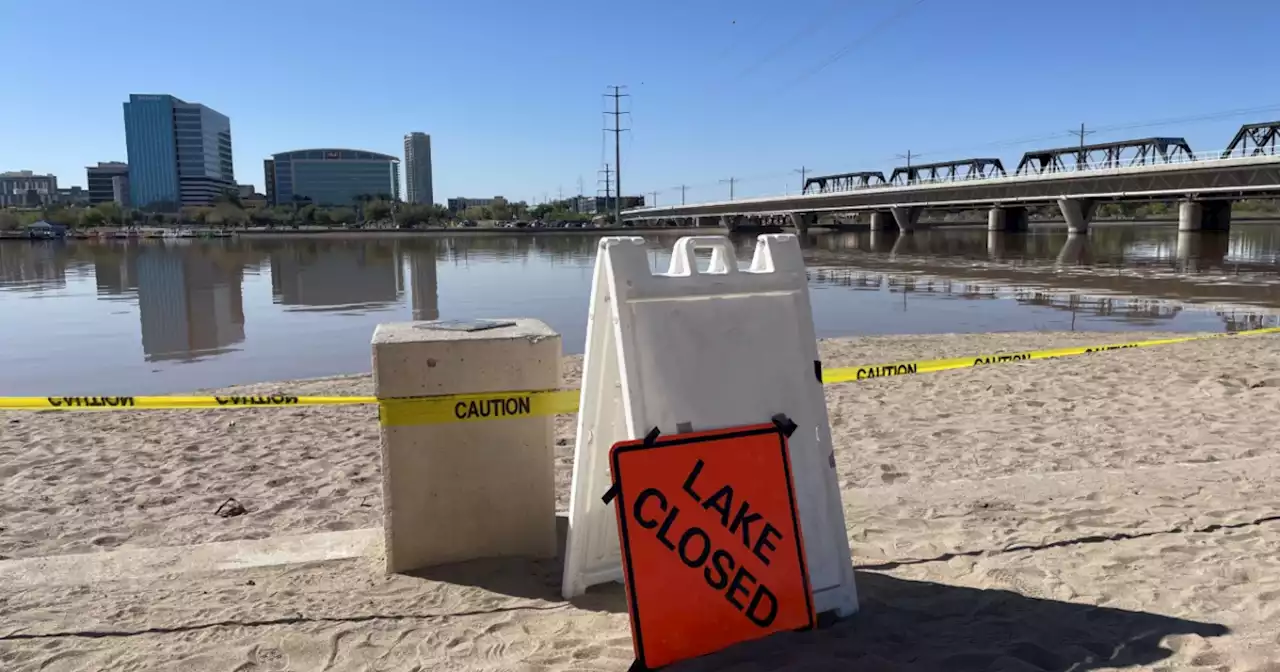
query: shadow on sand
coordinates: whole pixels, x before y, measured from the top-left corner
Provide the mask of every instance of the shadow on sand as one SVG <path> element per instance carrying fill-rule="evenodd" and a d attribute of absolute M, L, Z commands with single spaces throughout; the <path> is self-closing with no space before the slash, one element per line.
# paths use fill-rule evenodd
<path fill-rule="evenodd" d="M 1146 613 L 1030 597 L 1003 590 L 979 589 L 903 579 L 879 572 L 858 571 L 856 576 L 861 610 L 856 616 L 815 632 L 785 633 L 667 668 L 673 672 L 710 671 L 758 672 L 788 670 L 857 670 L 861 672 L 942 670 L 1079 671 L 1156 664 L 1173 654 L 1160 643 L 1170 635 L 1221 636 L 1230 632 L 1226 626 Z M 413 573 L 422 578 L 477 587 L 515 597 L 560 602 L 561 558 L 542 561 L 499 559 L 438 567 Z M 571 602 L 576 608 L 613 613 L 626 613 L 625 591 L 618 583 L 594 587 Z M 563 549 L 567 521 L 560 516 L 558 548 Z"/>
<path fill-rule="evenodd" d="M 1028 597 L 1010 591 L 977 589 L 903 579 L 872 572 L 857 572 L 861 609 L 858 615 L 817 632 L 781 634 L 668 668 L 673 672 L 710 670 L 743 672 L 759 670 L 857 670 L 861 672 L 938 670 L 1082 671 L 1154 664 L 1169 657 L 1173 652 L 1161 645 L 1162 638 L 1172 635 L 1222 636 L 1230 631 L 1225 626 L 1139 612 Z"/>

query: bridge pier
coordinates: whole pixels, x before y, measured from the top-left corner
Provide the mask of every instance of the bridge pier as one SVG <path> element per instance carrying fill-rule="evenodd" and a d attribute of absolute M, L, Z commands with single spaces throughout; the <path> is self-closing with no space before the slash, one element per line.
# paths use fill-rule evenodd
<path fill-rule="evenodd" d="M 1089 199 L 1059 198 L 1057 202 L 1067 224 L 1068 234 L 1082 234 L 1087 233 L 1089 224 L 1095 211 L 1096 203 Z"/>
<path fill-rule="evenodd" d="M 890 208 L 892 215 L 898 226 L 900 233 L 912 233 L 919 228 L 928 228 L 919 224 L 919 219 L 924 208 L 920 206 L 895 206 Z"/>
<path fill-rule="evenodd" d="M 797 212 L 789 214 L 790 223 L 796 230 L 798 234 L 803 235 L 807 233 L 810 227 L 816 225 L 818 217 L 816 213 L 808 212 Z"/>
<path fill-rule="evenodd" d="M 883 231 L 887 230 L 892 222 L 892 214 L 887 211 L 874 211 L 870 213 L 870 225 L 871 231 Z"/>
<path fill-rule="evenodd" d="M 1226 232 L 1218 231 L 1179 231 L 1177 235 L 1176 248 L 1176 258 L 1182 263 L 1184 270 L 1194 270 L 1219 266 L 1223 264 L 1229 251 L 1229 236 Z"/>
<path fill-rule="evenodd" d="M 989 259 L 998 261 L 1004 257 L 1006 253 L 1006 238 L 1004 230 L 993 229 L 989 229 L 987 241 L 987 250 Z"/>
<path fill-rule="evenodd" d="M 1088 247 L 1088 236 L 1080 234 L 1069 234 L 1068 237 L 1056 258 L 1055 263 L 1057 267 L 1074 265 L 1078 265 L 1084 261 L 1084 257 Z"/>
<path fill-rule="evenodd" d="M 1024 231 L 1028 230 L 1028 215 L 1025 207 L 994 207 L 989 210 L 988 217 L 988 231 L 1013 232 Z"/>
<path fill-rule="evenodd" d="M 720 218 L 720 224 L 727 232 L 732 233 L 738 230 L 742 225 L 743 216 L 739 215 L 722 215 Z"/>
<path fill-rule="evenodd" d="M 1231 214 L 1231 201 L 1220 200 L 1206 201 L 1184 200 L 1179 203 L 1179 232 L 1202 231 L 1225 231 L 1229 229 Z"/>

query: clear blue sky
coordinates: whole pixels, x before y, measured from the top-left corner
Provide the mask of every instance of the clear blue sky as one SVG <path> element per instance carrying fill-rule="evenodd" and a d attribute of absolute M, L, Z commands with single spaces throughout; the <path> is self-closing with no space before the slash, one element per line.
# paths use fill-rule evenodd
<path fill-rule="evenodd" d="M 1280 117 L 1280 93 L 1274 87 L 1275 37 L 1261 27 L 1278 10 L 1274 0 L 819 0 L 800 3 L 754 0 L 550 1 L 232 0 L 211 4 L 171 0 L 49 1 L 0 3 L 0 41 L 10 55 L 0 112 L 0 170 L 30 169 L 57 174 L 61 185 L 84 185 L 86 164 L 125 158 L 121 103 L 132 93 L 168 93 L 209 106 L 231 117 L 237 180 L 263 187 L 261 160 L 271 153 L 309 147 L 349 147 L 402 155 L 402 134 L 420 130 L 432 134 L 436 198 L 497 195 L 530 200 L 576 192 L 579 176 L 592 194 L 602 162 L 603 91 L 608 84 L 628 84 L 631 133 L 622 139 L 624 192 L 660 191 L 658 204 L 679 200 L 678 183 L 690 184 L 689 200 L 724 198 L 728 189 L 718 181 L 735 175 L 738 196 L 779 192 L 799 185 L 798 167 L 829 173 L 892 168 L 895 154 L 911 150 L 929 161 L 993 154 L 1014 162 L 1025 149 L 1074 143 L 1065 131 L 1082 123 L 1103 128 L 1255 108 L 1250 114 L 1097 132 L 1090 142 L 1154 135 L 1184 135 L 1196 150 L 1222 149 L 1241 123 Z"/>

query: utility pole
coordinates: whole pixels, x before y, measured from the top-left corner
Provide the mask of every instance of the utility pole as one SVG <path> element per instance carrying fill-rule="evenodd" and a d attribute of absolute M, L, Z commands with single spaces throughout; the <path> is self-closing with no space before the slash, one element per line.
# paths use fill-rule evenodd
<path fill-rule="evenodd" d="M 718 181 L 722 184 L 728 183 L 729 187 L 729 200 L 734 200 L 734 187 L 737 180 L 734 176 L 727 179 Z"/>
<path fill-rule="evenodd" d="M 613 85 L 607 88 L 613 89 L 611 93 L 603 94 L 607 97 L 613 98 L 613 112 L 605 112 L 613 116 L 613 128 L 606 127 L 605 130 L 613 132 L 615 137 L 615 159 L 613 173 L 615 182 L 614 219 L 615 224 L 621 224 L 620 216 L 622 195 L 621 184 L 620 153 L 620 136 L 622 131 L 629 130 L 621 127 L 620 118 L 623 113 L 620 107 L 620 99 L 630 95 L 622 93 L 625 86 Z"/>
<path fill-rule="evenodd" d="M 658 191 L 653 191 L 648 193 L 652 196 L 652 202 L 648 204 L 650 208 L 651 207 L 655 207 L 657 204 L 657 199 Z"/>
<path fill-rule="evenodd" d="M 1085 149 L 1085 137 L 1097 131 L 1086 131 L 1084 123 L 1081 123 L 1079 130 L 1072 130 L 1068 131 L 1069 134 L 1078 136 L 1079 142 L 1079 148 L 1077 158 L 1076 170 L 1082 170 L 1086 169 L 1088 162 L 1088 158 Z"/>
<path fill-rule="evenodd" d="M 685 200 L 685 196 L 687 188 L 687 185 L 682 184 L 672 188 L 676 188 L 680 189 L 681 195 L 681 204 L 682 206 L 686 204 Z"/>
<path fill-rule="evenodd" d="M 917 158 L 921 155 L 917 154 L 913 154 L 911 150 L 908 150 L 906 154 L 902 154 L 894 155 L 898 158 L 906 160 L 906 166 L 908 169 L 911 167 L 911 163 L 913 156 Z"/>
<path fill-rule="evenodd" d="M 807 168 L 803 166 L 798 169 L 792 171 L 801 175 L 801 193 L 803 193 L 805 187 L 807 174 Z"/>

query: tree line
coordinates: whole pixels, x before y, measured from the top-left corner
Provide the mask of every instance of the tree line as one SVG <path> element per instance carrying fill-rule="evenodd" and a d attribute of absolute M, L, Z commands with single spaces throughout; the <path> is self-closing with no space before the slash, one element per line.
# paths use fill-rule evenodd
<path fill-rule="evenodd" d="M 79 228 L 142 226 L 166 226 L 189 224 L 222 228 L 297 226 L 332 226 L 386 224 L 407 228 L 456 225 L 463 222 L 539 219 L 550 221 L 589 221 L 590 214 L 572 212 L 569 200 L 548 202 L 531 207 L 523 201 L 511 202 L 497 197 L 489 205 L 470 207 L 455 214 L 439 204 L 411 204 L 400 201 L 387 194 L 363 194 L 355 196 L 351 206 L 316 205 L 304 197 L 295 197 L 291 203 L 272 206 L 248 204 L 233 190 L 218 196 L 211 205 L 178 207 L 170 203 L 155 203 L 143 208 L 124 208 L 114 202 L 86 206 L 53 204 L 37 209 L 0 209 L 0 230 L 15 229 L 42 220 Z"/>

